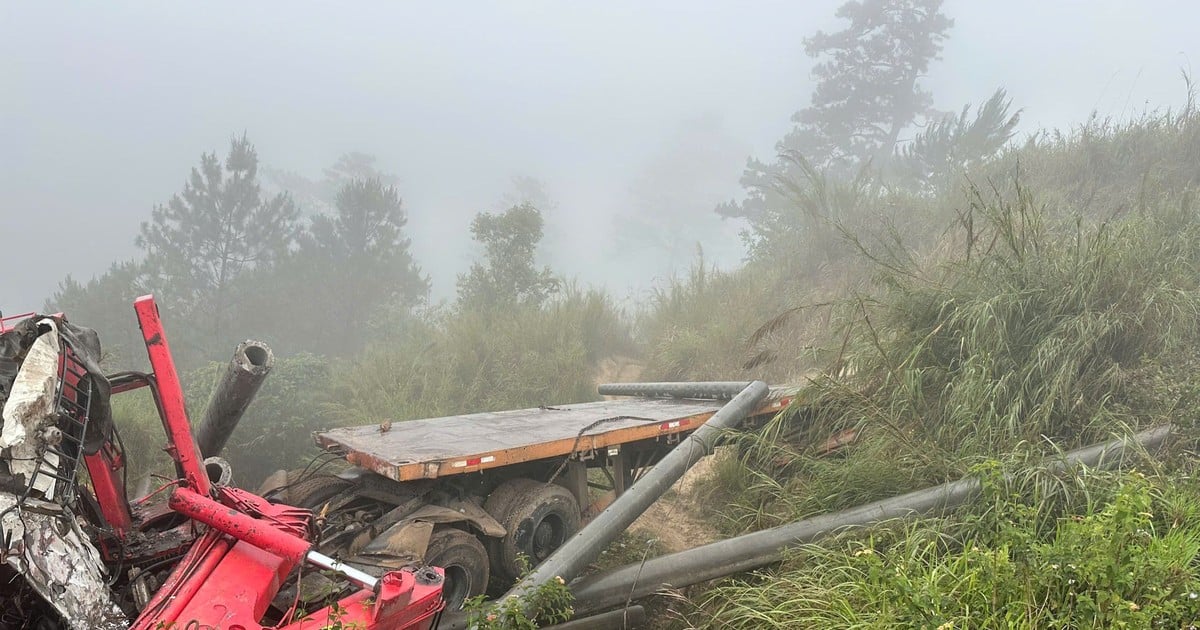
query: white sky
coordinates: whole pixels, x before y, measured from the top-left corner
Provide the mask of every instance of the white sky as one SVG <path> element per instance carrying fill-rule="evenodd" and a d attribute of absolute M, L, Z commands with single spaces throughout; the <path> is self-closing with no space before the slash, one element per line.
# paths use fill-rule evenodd
<path fill-rule="evenodd" d="M 0 5 L 0 275 L 0 309 L 10 313 L 38 308 L 68 272 L 85 281 L 117 259 L 133 257 L 138 224 L 180 187 L 202 151 L 224 152 L 232 134 L 248 133 L 265 165 L 318 176 L 321 169 L 349 150 L 376 154 L 383 168 L 400 176 L 416 256 L 444 297 L 470 259 L 466 226 L 474 212 L 492 208 L 517 173 L 540 178 L 558 204 L 572 258 L 559 270 L 619 289 L 635 284 L 628 269 L 604 264 L 615 256 L 608 233 L 615 214 L 629 207 L 631 185 L 688 121 L 716 118 L 733 145 L 767 158 L 790 125 L 789 115 L 807 104 L 812 85 L 801 39 L 819 29 L 839 28 L 833 14 L 840 2 L 548 2 L 399 3 L 265 2 L 36 4 L 11 2 Z M 1180 1 L 1018 2 L 947 0 L 944 11 L 957 22 L 926 83 L 940 109 L 957 109 L 1004 86 L 1024 114 L 1022 132 L 1076 124 L 1093 112 L 1121 117 L 1184 101 L 1180 71 L 1200 57 L 1200 3 Z M 746 154 L 729 153 L 701 187 L 734 197 Z"/>

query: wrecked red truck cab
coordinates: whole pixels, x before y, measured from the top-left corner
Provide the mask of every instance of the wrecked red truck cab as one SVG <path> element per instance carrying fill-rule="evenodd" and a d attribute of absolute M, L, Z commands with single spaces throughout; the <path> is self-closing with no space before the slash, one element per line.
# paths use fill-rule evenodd
<path fill-rule="evenodd" d="M 99 368 L 100 345 L 96 334 L 59 316 L 28 315 L 0 322 L 0 528 L 0 627 L 114 628 L 207 627 L 250 630 L 266 627 L 292 629 L 326 627 L 333 623 L 367 629 L 432 629 L 442 608 L 443 572 L 433 567 L 407 566 L 376 577 L 316 552 L 317 532 L 312 511 L 271 502 L 250 492 L 227 485 L 224 460 L 203 458 L 194 438 L 166 336 L 153 298 L 145 295 L 134 303 L 152 371 L 105 375 Z M 176 476 L 160 489 L 168 501 L 128 500 L 125 480 L 126 456 L 109 403 L 110 395 L 147 387 L 159 413 Z M 321 598 L 300 598 L 304 574 L 321 574 L 328 592 Z"/>

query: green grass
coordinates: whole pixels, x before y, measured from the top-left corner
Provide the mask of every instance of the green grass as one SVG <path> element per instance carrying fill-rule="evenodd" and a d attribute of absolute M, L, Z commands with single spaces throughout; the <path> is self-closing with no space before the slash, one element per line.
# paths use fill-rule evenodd
<path fill-rule="evenodd" d="M 875 529 L 871 535 L 797 549 L 781 571 L 730 581 L 703 594 L 693 614 L 707 627 L 744 628 L 1121 628 L 1184 628 L 1200 620 L 1200 577 L 1196 572 L 1200 543 L 1200 499 L 1194 480 L 1169 477 L 1083 472 L 1090 494 L 1073 502 L 1064 497 L 1033 496 L 1026 490 L 994 484 L 982 504 L 953 518 L 889 524 Z"/>
<path fill-rule="evenodd" d="M 359 357 L 340 366 L 334 378 L 333 420 L 340 424 L 349 425 L 595 400 L 594 370 L 600 360 L 611 355 L 632 353 L 633 343 L 627 322 L 605 294 L 569 287 L 565 293 L 538 307 L 522 306 L 499 312 L 454 311 L 438 314 L 383 337 Z"/>
<path fill-rule="evenodd" d="M 872 233 L 844 223 L 841 229 L 870 282 L 845 282 L 848 294 L 829 305 L 827 325 L 803 349 L 824 368 L 795 404 L 758 435 L 742 437 L 739 456 L 720 461 L 703 492 L 727 533 L 734 534 L 858 505 L 997 467 L 1017 471 L 1051 454 L 1170 421 L 1184 430 L 1179 447 L 1164 461 L 1142 462 L 1153 472 L 1147 477 L 1090 472 L 1067 475 L 1030 474 L 991 492 L 985 501 L 943 518 L 892 523 L 800 550 L 779 569 L 723 582 L 696 597 L 681 627 L 1031 628 L 1189 627 L 1199 619 L 1200 529 L 1195 524 L 1200 491 L 1192 475 L 1200 363 L 1200 218 L 1192 191 L 1200 179 L 1200 117 L 1190 102 L 1182 111 L 1150 114 L 1125 124 L 1094 120 L 1067 134 L 1045 134 L 975 172 L 960 191 L 942 189 L 924 198 L 890 198 L 915 210 L 907 224 L 884 223 Z M 817 448 L 826 438 L 848 428 L 860 432 L 854 445 L 829 455 Z M 813 313 L 813 308 L 791 308 L 761 326 L 769 334 Z M 778 353 L 795 357 L 800 349 L 783 347 Z M 939 217 L 949 229 L 927 227 Z"/>

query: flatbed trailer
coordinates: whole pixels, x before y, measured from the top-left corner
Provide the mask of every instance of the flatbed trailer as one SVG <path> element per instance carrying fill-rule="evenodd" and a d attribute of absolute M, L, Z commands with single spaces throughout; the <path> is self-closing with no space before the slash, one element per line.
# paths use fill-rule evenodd
<path fill-rule="evenodd" d="M 683 439 L 700 427 L 725 404 L 725 400 L 676 398 L 622 398 L 593 402 L 451 416 L 335 429 L 316 433 L 315 442 L 327 453 L 353 465 L 341 474 L 295 474 L 274 496 L 324 515 L 321 551 L 372 572 L 421 560 L 446 570 L 445 596 L 451 609 L 476 594 L 504 592 L 529 564 L 537 564 L 577 531 L 583 522 L 620 494 Z M 791 403 L 791 390 L 775 389 L 744 423 L 758 426 Z"/>

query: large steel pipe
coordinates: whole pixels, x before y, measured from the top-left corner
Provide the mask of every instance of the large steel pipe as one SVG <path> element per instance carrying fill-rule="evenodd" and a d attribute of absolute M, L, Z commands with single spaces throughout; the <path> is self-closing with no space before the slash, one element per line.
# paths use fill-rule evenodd
<path fill-rule="evenodd" d="M 218 456 L 273 366 L 273 353 L 267 345 L 261 342 L 248 340 L 238 345 L 230 362 L 212 394 L 204 416 L 196 430 L 196 441 L 203 458 Z"/>
<path fill-rule="evenodd" d="M 598 394 L 608 396 L 627 396 L 704 399 L 731 399 L 745 389 L 751 383 L 744 381 L 739 382 L 670 382 L 648 383 L 611 383 L 598 385 Z"/>
<path fill-rule="evenodd" d="M 815 517 L 671 554 L 583 578 L 570 585 L 575 597 L 574 608 L 577 614 L 585 614 L 610 608 L 650 595 L 665 587 L 683 587 L 762 567 L 780 561 L 785 549 L 851 528 L 868 526 L 887 520 L 927 514 L 956 507 L 970 500 L 980 492 L 981 480 L 972 477 L 830 514 Z M 1169 435 L 1171 427 L 1167 425 L 1138 433 L 1128 439 L 1117 440 L 1069 452 L 1047 462 L 1053 471 L 1081 464 L 1093 467 L 1119 464 L 1130 446 L 1136 444 L 1145 449 L 1158 448 Z"/>
<path fill-rule="evenodd" d="M 568 582 L 578 575 L 587 565 L 691 467 L 702 457 L 711 453 L 715 442 L 722 432 L 736 426 L 765 398 L 770 388 L 762 381 L 753 381 L 747 385 L 687 439 L 682 442 L 586 526 L 566 542 L 507 593 L 504 597 L 511 597 L 560 577 Z"/>
<path fill-rule="evenodd" d="M 633 605 L 628 607 L 591 616 L 580 617 L 551 626 L 543 626 L 542 630 L 635 630 L 642 627 L 646 621 L 646 614 L 644 608 L 639 605 Z M 439 620 L 436 630 L 467 630 L 471 627 L 469 622 L 470 616 L 462 612 L 448 611 Z"/>
<path fill-rule="evenodd" d="M 646 615 L 643 607 L 635 605 L 627 608 L 573 620 L 550 626 L 545 626 L 542 630 L 635 630 L 645 623 Z M 438 630 L 443 630 L 440 626 Z"/>

